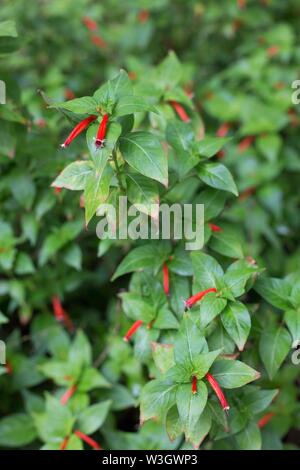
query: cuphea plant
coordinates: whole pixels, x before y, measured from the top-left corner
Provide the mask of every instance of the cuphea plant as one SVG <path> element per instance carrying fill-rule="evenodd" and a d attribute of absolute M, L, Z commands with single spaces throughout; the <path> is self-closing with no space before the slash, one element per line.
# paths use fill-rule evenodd
<path fill-rule="evenodd" d="M 144 387 L 141 397 L 141 422 L 153 418 L 159 419 L 173 439 L 183 434 L 197 448 L 212 428 L 218 426 L 224 431 L 230 429 L 225 416 L 221 418 L 209 389 L 218 397 L 222 410 L 230 413 L 231 399 L 227 399 L 222 389 L 236 389 L 260 377 L 259 373 L 236 358 L 239 354 L 235 350 L 243 351 L 251 328 L 251 316 L 246 304 L 236 299 L 246 295 L 261 270 L 253 260 L 242 255 L 224 270 L 215 258 L 204 251 L 188 252 L 183 249 L 182 242 L 157 240 L 134 248 L 122 261 L 112 279 L 134 271 L 129 292 L 120 294 L 124 313 L 134 322 L 123 338 L 128 342 L 133 337 L 135 354 L 149 369 L 152 380 Z M 117 195 L 127 194 L 131 203 L 158 201 L 172 201 L 185 202 L 180 199 L 180 186 L 194 183 L 195 189 L 203 184 L 215 189 L 204 189 L 197 199 L 208 205 L 207 222 L 212 216 L 215 220 L 225 201 L 225 190 L 237 195 L 236 186 L 228 169 L 213 158 L 229 140 L 225 137 L 202 136 L 202 125 L 189 98 L 180 87 L 180 65 L 175 55 L 171 53 L 146 79 L 134 87 L 125 71 L 99 88 L 93 95 L 51 105 L 75 121 L 81 119 L 62 146 L 67 147 L 80 133 L 87 129 L 88 158 L 68 165 L 53 183 L 54 187 L 83 190 L 86 224 L 90 221 L 102 202 L 114 203 Z M 214 233 L 216 251 L 228 256 L 226 245 L 227 227 L 222 228 L 214 223 L 207 223 L 205 230 L 206 243 Z M 247 424 L 255 433 L 259 433 L 254 417 L 250 415 L 251 420 L 238 430 L 240 435 Z M 136 112 L 141 127 L 150 126 L 150 131 L 135 131 Z M 151 85 L 151 93 L 140 94 L 142 86 Z M 187 198 L 195 202 L 195 190 Z M 161 145 L 167 140 L 168 148 Z"/>
<path fill-rule="evenodd" d="M 299 2 L 274 0 L 209 2 L 164 0 L 106 1 L 105 6 L 93 0 L 33 2 L 3 0 L 1 4 L 0 37 L 1 78 L 7 85 L 6 105 L 0 104 L 0 302 L 1 354 L 6 351 L 6 363 L 0 365 L 0 448 L 99 449 L 283 449 L 299 447 L 299 326 L 299 183 L 298 108 L 291 103 L 291 85 L 298 75 L 299 58 L 297 53 Z M 178 238 L 147 240 L 142 236 L 135 240 L 114 237 L 98 240 L 95 223 L 112 217 L 102 202 L 120 210 L 120 196 L 126 196 L 133 209 L 143 208 L 143 220 L 158 222 L 158 206 L 177 204 L 204 204 L 204 247 L 186 251 L 186 240 Z M 115 234 L 124 229 L 117 220 Z"/>

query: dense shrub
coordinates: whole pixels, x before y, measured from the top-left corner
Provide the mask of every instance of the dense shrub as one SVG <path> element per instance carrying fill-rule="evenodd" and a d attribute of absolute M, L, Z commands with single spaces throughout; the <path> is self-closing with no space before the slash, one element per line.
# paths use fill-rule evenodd
<path fill-rule="evenodd" d="M 6 347 L 6 362 L 0 367 L 0 448 L 70 449 L 293 449 L 299 447 L 300 411 L 298 397 L 299 371 L 297 345 L 300 338 L 299 157 L 299 108 L 292 103 L 292 83 L 298 78 L 300 57 L 297 21 L 300 11 L 298 0 L 207 1 L 149 0 L 92 2 L 63 0 L 28 2 L 3 0 L 0 15 L 0 79 L 6 83 L 7 103 L 0 106 L 0 332 Z M 133 207 L 143 204 L 143 220 L 157 219 L 150 204 L 204 204 L 204 248 L 193 251 L 185 250 L 185 240 L 98 240 L 96 233 L 100 203 L 110 203 L 118 210 L 119 196 L 126 196 Z"/>

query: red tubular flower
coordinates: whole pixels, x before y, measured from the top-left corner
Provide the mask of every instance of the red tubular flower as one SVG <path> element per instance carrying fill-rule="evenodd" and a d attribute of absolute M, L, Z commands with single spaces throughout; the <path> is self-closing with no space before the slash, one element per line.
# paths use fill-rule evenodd
<path fill-rule="evenodd" d="M 68 444 L 69 440 L 69 436 L 68 436 L 66 437 L 65 437 L 61 444 L 59 448 L 59 450 L 65 450 Z"/>
<path fill-rule="evenodd" d="M 239 143 L 238 148 L 239 153 L 243 153 L 245 151 L 251 146 L 254 141 L 254 137 L 253 136 L 249 136 L 245 138 Z"/>
<path fill-rule="evenodd" d="M 53 312 L 55 317 L 57 321 L 63 323 L 70 332 L 74 331 L 74 326 L 70 317 L 68 314 L 63 308 L 61 304 L 60 300 L 58 296 L 53 296 L 52 298 L 52 302 Z"/>
<path fill-rule="evenodd" d="M 177 101 L 172 100 L 168 102 L 170 103 L 170 104 L 176 112 L 182 121 L 187 122 L 191 121 L 190 120 L 190 119 L 182 105 L 177 102 Z"/>
<path fill-rule="evenodd" d="M 267 49 L 267 55 L 271 58 L 275 56 L 279 53 L 280 49 L 279 46 L 275 45 L 272 46 Z"/>
<path fill-rule="evenodd" d="M 266 426 L 276 413 L 270 412 L 265 415 L 259 420 L 257 424 L 260 429 Z"/>
<path fill-rule="evenodd" d="M 65 88 L 64 93 L 64 95 L 67 100 L 71 100 L 75 98 L 75 94 L 74 93 L 71 89 L 67 88 Z"/>
<path fill-rule="evenodd" d="M 129 73 L 128 71 L 128 77 L 132 80 L 136 80 L 137 76 L 137 75 L 134 71 L 130 71 Z"/>
<path fill-rule="evenodd" d="M 215 379 L 211 374 L 207 373 L 206 376 L 207 379 L 212 388 L 217 396 L 224 411 L 227 413 L 230 408 L 225 396 L 221 388 L 218 383 Z"/>
<path fill-rule="evenodd" d="M 83 24 L 91 31 L 95 31 L 97 28 L 97 24 L 94 20 L 87 16 L 84 16 L 82 20 Z"/>
<path fill-rule="evenodd" d="M 241 9 L 245 8 L 247 3 L 247 1 L 245 0 L 237 0 L 237 6 Z"/>
<path fill-rule="evenodd" d="M 192 393 L 195 394 L 197 393 L 197 378 L 198 377 L 194 376 L 192 378 Z"/>
<path fill-rule="evenodd" d="M 60 402 L 62 405 L 66 405 L 69 400 L 74 394 L 75 393 L 77 388 L 76 385 L 72 385 L 62 396 L 60 400 Z"/>
<path fill-rule="evenodd" d="M 285 83 L 281 81 L 277 81 L 279 82 L 276 82 L 273 86 L 275 89 L 280 90 L 284 89 L 285 87 Z"/>
<path fill-rule="evenodd" d="M 138 19 L 141 24 L 142 22 L 142 24 L 147 22 L 149 18 L 150 15 L 148 10 L 144 9 L 145 10 L 141 10 L 138 14 Z"/>
<path fill-rule="evenodd" d="M 60 187 L 54 187 L 54 193 L 56 194 L 60 194 L 62 190 L 62 188 Z"/>
<path fill-rule="evenodd" d="M 76 430 L 74 433 L 74 434 L 93 448 L 93 449 L 98 450 L 102 450 L 100 446 L 96 441 L 80 431 L 81 430 Z"/>
<path fill-rule="evenodd" d="M 203 291 L 199 292 L 191 297 L 185 301 L 185 308 L 191 308 L 195 303 L 199 301 L 207 294 L 211 292 L 216 292 L 216 288 L 210 288 Z"/>
<path fill-rule="evenodd" d="M 219 226 L 212 223 L 208 223 L 209 226 L 212 232 L 221 232 L 222 230 L 223 229 Z"/>
<path fill-rule="evenodd" d="M 290 123 L 292 127 L 297 127 L 299 124 L 299 119 L 297 114 L 294 109 L 290 109 L 288 110 L 288 114 L 290 121 Z"/>
<path fill-rule="evenodd" d="M 217 136 L 220 137 L 226 137 L 230 129 L 230 124 L 228 122 L 224 122 L 218 129 L 216 133 Z"/>
<path fill-rule="evenodd" d="M 98 149 L 98 147 L 102 148 L 104 145 L 106 132 L 108 120 L 109 117 L 108 114 L 105 114 L 100 122 L 97 134 L 95 144 Z"/>
<path fill-rule="evenodd" d="M 13 368 L 10 362 L 8 361 L 6 361 L 5 369 L 6 369 L 7 374 L 12 375 L 13 371 Z"/>
<path fill-rule="evenodd" d="M 164 291 L 167 297 L 168 295 L 169 297 L 169 272 L 168 267 L 166 263 L 164 263 L 163 268 L 163 285 Z"/>
<path fill-rule="evenodd" d="M 38 119 L 35 122 L 36 125 L 40 128 L 45 128 L 47 126 L 47 122 L 42 118 Z"/>
<path fill-rule="evenodd" d="M 53 298 L 52 296 L 52 305 L 54 314 L 57 321 L 63 321 L 64 319 L 64 310 L 61 304 L 60 300 L 58 296 L 54 296 Z"/>
<path fill-rule="evenodd" d="M 251 187 L 247 189 L 241 193 L 240 192 L 239 199 L 241 201 L 245 200 L 249 197 L 255 193 L 256 188 L 255 187 Z"/>
<path fill-rule="evenodd" d="M 137 320 L 128 331 L 124 337 L 123 336 L 124 341 L 128 342 L 131 337 L 143 323 L 143 321 L 141 320 Z"/>
<path fill-rule="evenodd" d="M 65 147 L 69 146 L 74 139 L 88 127 L 90 123 L 97 119 L 97 116 L 93 115 L 91 115 L 80 122 L 76 125 L 63 144 L 61 144 L 61 147 L 65 148 Z"/>
<path fill-rule="evenodd" d="M 98 35 L 92 35 L 90 39 L 92 43 L 96 46 L 101 49 L 103 49 L 107 48 L 107 44 L 105 40 Z"/>

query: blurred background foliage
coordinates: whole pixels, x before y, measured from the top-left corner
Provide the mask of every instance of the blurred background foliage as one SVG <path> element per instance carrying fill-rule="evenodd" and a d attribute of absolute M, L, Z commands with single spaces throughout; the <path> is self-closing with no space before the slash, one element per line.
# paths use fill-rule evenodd
<path fill-rule="evenodd" d="M 58 146 L 68 131 L 68 120 L 46 106 L 42 93 L 56 102 L 90 94 L 103 82 L 124 68 L 140 91 L 148 87 L 147 78 L 153 65 L 158 64 L 170 50 L 175 51 L 183 66 L 182 87 L 192 96 L 199 115 L 199 131 L 214 134 L 225 126 L 233 139 L 219 156 L 233 172 L 240 194 L 237 201 L 230 201 L 220 219 L 230 227 L 233 223 L 241 234 L 246 253 L 266 266 L 271 276 L 283 277 L 299 268 L 300 257 L 299 234 L 300 223 L 299 212 L 299 108 L 291 103 L 292 82 L 300 77 L 299 19 L 300 5 L 299 0 L 205 0 L 108 0 L 104 2 L 89 0 L 55 0 L 49 1 L 1 0 L 0 22 L 14 20 L 17 34 L 11 29 L 0 35 L 0 79 L 6 82 L 7 104 L 0 107 L 0 309 L 1 337 L 7 341 L 7 354 L 13 373 L 2 367 L 0 412 L 4 415 L 39 409 L 40 392 L 54 389 L 37 368 L 51 353 L 65 360 L 70 339 L 53 318 L 51 299 L 55 294 L 60 297 L 76 325 L 84 329 L 92 346 L 95 365 L 111 383 L 121 383 L 113 391 L 93 390 L 96 401 L 99 397 L 113 400 L 114 413 L 108 416 L 103 437 L 109 448 L 170 448 L 170 442 L 156 423 L 147 423 L 138 434 L 138 411 L 133 408 L 144 380 L 142 366 L 116 334 L 123 326 L 117 292 L 128 284 L 124 278 L 112 284 L 110 279 L 118 263 L 128 248 L 128 243 L 110 245 L 97 241 L 93 222 L 85 229 L 79 193 L 56 192 L 49 186 L 65 165 L 87 152 L 83 138 L 65 154 Z M 295 389 L 286 384 L 286 390 L 292 390 L 293 400 L 287 392 L 282 405 L 290 409 L 281 436 L 287 433 L 295 417 L 300 425 L 299 409 L 295 405 Z M 280 379 L 291 385 L 298 372 L 288 367 Z M 26 439 L 20 438 L 20 446 L 27 445 Z M 35 433 L 28 424 L 27 434 Z M 12 445 L 3 439 L 0 445 Z"/>

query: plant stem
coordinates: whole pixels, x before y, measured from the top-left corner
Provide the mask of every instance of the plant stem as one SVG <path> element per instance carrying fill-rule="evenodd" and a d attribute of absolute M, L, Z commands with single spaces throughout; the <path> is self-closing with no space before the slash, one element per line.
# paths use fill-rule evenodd
<path fill-rule="evenodd" d="M 122 192 L 125 192 L 125 189 L 122 182 L 121 176 L 121 172 L 117 159 L 117 155 L 115 150 L 114 149 L 112 154 L 116 170 L 116 174 L 120 188 Z"/>

